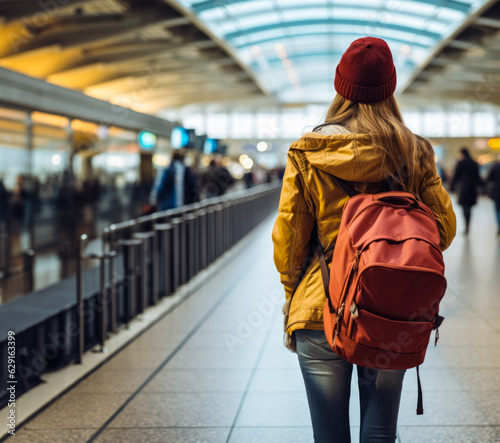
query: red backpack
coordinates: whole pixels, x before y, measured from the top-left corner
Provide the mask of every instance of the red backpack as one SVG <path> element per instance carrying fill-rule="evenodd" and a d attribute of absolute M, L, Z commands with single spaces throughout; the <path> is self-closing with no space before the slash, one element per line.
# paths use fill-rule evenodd
<path fill-rule="evenodd" d="M 440 237 L 434 215 L 428 207 L 409 193 L 397 191 L 374 194 L 359 194 L 346 181 L 333 177 L 350 197 L 343 209 L 341 224 L 333 255 L 330 276 L 322 251 L 319 255 L 326 295 L 326 299 L 323 318 L 326 338 L 334 351 L 346 360 L 360 366 L 379 369 L 398 369 L 417 368 L 418 394 L 417 414 L 423 414 L 422 396 L 418 367 L 423 362 L 432 330 L 436 330 L 435 345 L 438 339 L 438 328 L 444 319 L 439 314 L 439 304 L 446 290 L 443 257 L 439 247 Z"/>

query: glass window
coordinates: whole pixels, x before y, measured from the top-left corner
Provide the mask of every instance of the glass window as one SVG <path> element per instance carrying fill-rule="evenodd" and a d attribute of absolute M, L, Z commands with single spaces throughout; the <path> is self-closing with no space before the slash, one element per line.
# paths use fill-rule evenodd
<path fill-rule="evenodd" d="M 299 138 L 303 132 L 308 123 L 307 123 L 304 115 L 301 110 L 285 110 L 283 113 L 283 138 Z"/>
<path fill-rule="evenodd" d="M 247 17 L 243 16 L 238 17 L 237 21 L 239 30 L 246 29 L 279 23 L 279 18 L 276 12 L 274 11 L 269 12 L 269 10 L 257 15 L 252 14 L 252 15 Z"/>
<path fill-rule="evenodd" d="M 231 120 L 232 138 L 241 139 L 246 139 L 254 137 L 254 115 L 250 113 L 235 112 L 231 116 Z"/>
<path fill-rule="evenodd" d="M 457 112 L 448 114 L 448 136 L 453 137 L 469 137 L 471 134 L 470 122 L 471 122 L 470 114 L 467 112 Z"/>
<path fill-rule="evenodd" d="M 438 12 L 437 17 L 450 22 L 458 22 L 464 19 L 465 18 L 465 14 L 463 12 L 451 9 L 441 7 Z"/>
<path fill-rule="evenodd" d="M 256 12 L 262 11 L 270 9 L 269 1 L 263 1 L 251 0 L 253 1 L 235 3 L 226 5 L 226 8 L 231 15 L 236 16 L 241 16 L 247 13 Z"/>
<path fill-rule="evenodd" d="M 403 119 L 405 123 L 411 131 L 417 134 L 422 134 L 423 132 L 423 128 L 421 122 L 421 114 L 418 112 L 403 112 Z"/>
<path fill-rule="evenodd" d="M 403 13 L 410 15 L 413 13 L 424 14 L 431 16 L 435 14 L 437 6 L 430 4 L 422 2 L 415 1 L 405 2 L 393 1 L 389 3 L 391 3 L 393 7 L 392 9 L 397 10 Z"/>
<path fill-rule="evenodd" d="M 27 113 L 0 107 L 0 146 L 2 155 L 0 165 L 0 172 L 2 181 L 7 190 L 12 190 L 16 185 L 18 176 L 26 176 L 29 172 L 29 157 L 27 149 L 27 124 L 26 126 Z"/>
<path fill-rule="evenodd" d="M 53 177 L 62 174 L 65 168 L 69 167 L 69 146 L 70 142 L 68 134 L 68 119 L 64 117 L 55 115 L 38 112 L 32 112 L 33 144 L 33 170 L 36 171 L 37 180 L 44 182 L 51 176 Z"/>
<path fill-rule="evenodd" d="M 295 10 L 293 9 L 284 10 L 283 15 L 287 21 L 305 20 L 312 19 L 316 19 L 319 17 L 328 17 L 328 10 L 324 7 L 313 7 L 305 9 L 306 8 L 300 8 Z"/>
<path fill-rule="evenodd" d="M 185 128 L 191 129 L 195 129 L 196 134 L 201 135 L 206 134 L 207 128 L 206 122 L 206 118 L 205 114 L 201 113 L 189 113 L 182 118 L 182 123 Z"/>
<path fill-rule="evenodd" d="M 423 114 L 423 121 L 424 125 L 423 134 L 427 137 L 441 137 L 445 136 L 445 113 L 441 112 L 427 112 Z"/>
<path fill-rule="evenodd" d="M 207 116 L 207 136 L 210 138 L 217 138 L 215 139 L 224 138 L 228 138 L 228 119 L 227 114 L 215 113 L 209 113 Z"/>
<path fill-rule="evenodd" d="M 329 105 L 321 106 L 315 105 L 311 105 L 306 107 L 306 115 L 308 130 L 312 130 L 316 126 L 324 122 L 326 117 L 327 112 Z M 334 96 L 332 92 L 332 101 Z"/>
<path fill-rule="evenodd" d="M 444 24 L 440 22 L 430 21 L 432 22 L 427 23 L 425 28 L 427 31 L 443 35 L 447 34 L 451 31 L 456 27 L 454 24 Z"/>
<path fill-rule="evenodd" d="M 21 255 L 23 251 L 30 247 L 30 235 L 29 228 L 32 211 L 32 201 L 29 197 L 30 183 L 30 156 L 27 147 L 27 113 L 6 108 L 0 108 L 0 156 L 1 160 L 0 165 L 0 266 L 2 270 L 14 270 L 21 261 Z M 14 295 L 9 292 L 0 295 L 0 303 L 9 299 Z"/>
<path fill-rule="evenodd" d="M 259 139 L 275 139 L 280 137 L 282 133 L 281 113 L 277 112 L 260 112 L 256 115 L 257 121 L 257 133 Z"/>
<path fill-rule="evenodd" d="M 486 136 L 488 137 L 497 135 L 496 120 L 496 115 L 492 113 L 486 112 L 481 112 L 473 114 L 472 129 L 473 127 L 473 136 Z"/>

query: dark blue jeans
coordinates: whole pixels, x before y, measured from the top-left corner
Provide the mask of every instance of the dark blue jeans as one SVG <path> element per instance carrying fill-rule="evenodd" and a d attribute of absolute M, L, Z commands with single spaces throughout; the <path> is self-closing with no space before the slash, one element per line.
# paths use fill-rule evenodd
<path fill-rule="evenodd" d="M 350 443 L 349 405 L 353 365 L 334 353 L 327 342 L 324 332 L 305 329 L 295 331 L 298 357 L 305 384 L 312 421 L 315 443 Z M 402 387 L 405 370 L 377 370 L 357 366 L 361 413 L 360 443 L 393 443 L 396 439 L 397 421 Z"/>

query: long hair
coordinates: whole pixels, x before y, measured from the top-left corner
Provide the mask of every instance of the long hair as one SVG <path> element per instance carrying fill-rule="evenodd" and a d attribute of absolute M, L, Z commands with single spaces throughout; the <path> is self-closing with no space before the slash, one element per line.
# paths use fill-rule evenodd
<path fill-rule="evenodd" d="M 352 102 L 337 94 L 329 108 L 326 116 L 325 123 L 331 123 L 343 126 L 353 133 L 370 135 L 375 148 L 380 150 L 381 156 L 380 168 L 398 184 L 399 188 L 420 197 L 420 180 L 423 171 L 435 169 L 434 151 L 428 140 L 411 132 L 404 123 L 399 108 L 393 95 L 382 101 L 367 104 Z"/>

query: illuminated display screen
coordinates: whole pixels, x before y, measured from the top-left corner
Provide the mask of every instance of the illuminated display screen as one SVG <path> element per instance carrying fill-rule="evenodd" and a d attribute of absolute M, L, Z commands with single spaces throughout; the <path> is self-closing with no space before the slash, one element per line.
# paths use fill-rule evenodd
<path fill-rule="evenodd" d="M 139 133 L 138 137 L 138 141 L 140 148 L 151 150 L 156 146 L 157 139 L 156 135 L 150 132 L 144 131 L 143 131 Z"/>
<path fill-rule="evenodd" d="M 185 128 L 181 127 L 174 127 L 171 134 L 171 144 L 172 148 L 177 149 L 184 147 L 188 144 L 189 140 L 189 134 L 187 130 Z"/>
<path fill-rule="evenodd" d="M 204 149 L 204 153 L 208 155 L 213 153 L 217 152 L 218 142 L 218 140 L 216 139 L 208 138 L 205 140 Z"/>

